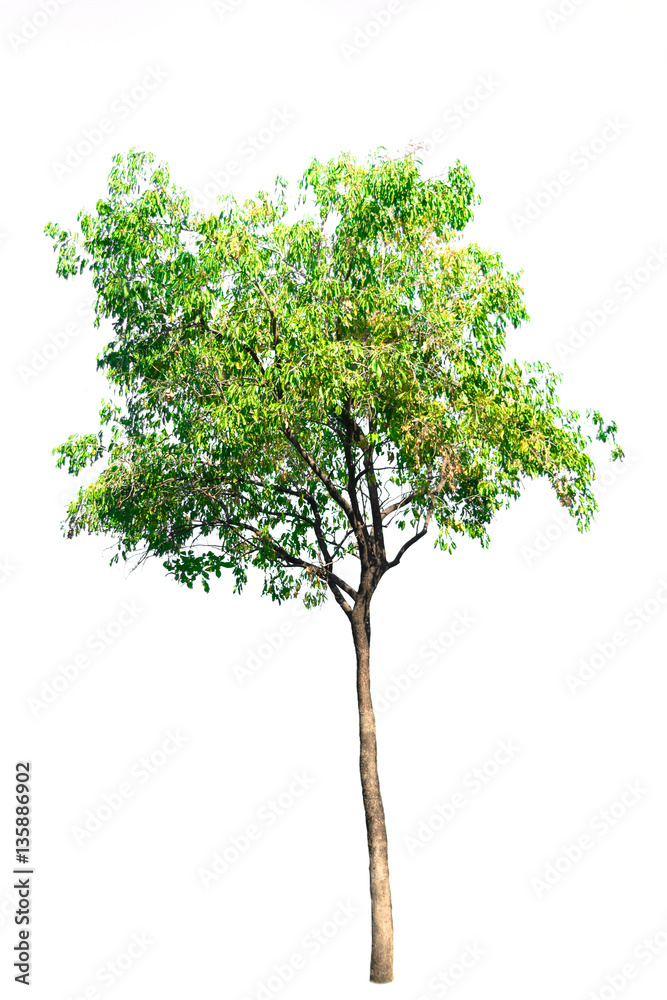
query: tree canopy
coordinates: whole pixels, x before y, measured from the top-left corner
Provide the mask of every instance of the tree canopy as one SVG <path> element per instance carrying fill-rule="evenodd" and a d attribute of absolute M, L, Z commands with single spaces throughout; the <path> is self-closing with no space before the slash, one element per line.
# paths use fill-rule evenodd
<path fill-rule="evenodd" d="M 96 295 L 96 324 L 110 318 L 114 335 L 97 359 L 114 391 L 101 410 L 99 430 L 71 437 L 54 452 L 74 475 L 90 462 L 101 461 L 98 478 L 80 491 L 66 513 L 69 537 L 83 531 L 109 534 L 118 542 L 114 558 L 157 556 L 172 575 L 189 586 L 229 568 L 240 591 L 252 566 L 263 572 L 264 592 L 280 602 L 302 590 L 306 605 L 318 604 L 330 589 L 346 612 L 361 593 L 347 571 L 354 557 L 380 577 L 431 527 L 436 545 L 451 551 L 462 533 L 487 545 L 492 516 L 518 496 L 525 480 L 544 476 L 583 531 L 596 512 L 592 439 L 612 442 L 612 458 L 622 458 L 615 427 L 597 411 L 562 410 L 556 392 L 560 377 L 546 364 L 504 359 L 506 329 L 528 320 L 518 274 L 507 273 L 498 254 L 462 240 L 478 200 L 468 170 L 458 162 L 442 177 L 425 179 L 414 151 L 393 159 L 381 149 L 362 164 L 346 153 L 324 164 L 314 159 L 301 177 L 296 203 L 289 204 L 285 179 L 241 204 L 229 195 L 216 213 L 191 212 L 187 193 L 171 184 L 168 167 L 135 149 L 114 157 L 106 196 L 70 230 L 49 222 L 59 274 L 66 278 L 89 270 Z"/>

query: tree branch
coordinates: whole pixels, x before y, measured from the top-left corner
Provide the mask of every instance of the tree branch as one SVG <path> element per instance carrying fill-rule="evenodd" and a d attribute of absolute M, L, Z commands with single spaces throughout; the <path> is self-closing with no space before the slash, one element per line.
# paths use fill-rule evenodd
<path fill-rule="evenodd" d="M 418 495 L 414 491 L 387 507 L 383 508 L 381 515 L 383 520 L 395 511 L 400 509 L 408 504 Z"/>
<path fill-rule="evenodd" d="M 404 544 L 399 550 L 395 558 L 386 564 L 387 569 L 392 568 L 399 564 L 406 551 L 426 534 L 428 530 L 428 524 L 425 524 L 425 526 Z"/>

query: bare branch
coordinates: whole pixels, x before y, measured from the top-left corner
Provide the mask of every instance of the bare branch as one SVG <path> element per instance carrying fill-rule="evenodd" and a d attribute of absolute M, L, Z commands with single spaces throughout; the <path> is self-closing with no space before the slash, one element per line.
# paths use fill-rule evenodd
<path fill-rule="evenodd" d="M 398 501 L 383 509 L 381 515 L 383 520 L 395 511 L 399 510 L 408 504 L 418 495 L 413 491 Z"/>
<path fill-rule="evenodd" d="M 400 563 L 401 559 L 407 550 L 424 536 L 428 530 L 428 524 L 425 523 L 424 527 L 408 540 L 399 550 L 395 558 L 386 564 L 387 569 L 394 567 Z"/>

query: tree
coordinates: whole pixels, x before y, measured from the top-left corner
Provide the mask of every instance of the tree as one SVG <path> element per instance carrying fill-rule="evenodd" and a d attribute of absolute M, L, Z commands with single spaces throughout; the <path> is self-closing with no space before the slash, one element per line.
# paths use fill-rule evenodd
<path fill-rule="evenodd" d="M 371 601 L 381 580 L 431 528 L 437 548 L 452 552 L 459 534 L 487 543 L 493 514 L 516 498 L 526 480 L 544 476 L 583 532 L 598 509 L 592 489 L 594 462 L 587 449 L 594 439 L 612 442 L 612 458 L 622 458 L 615 426 L 590 409 L 583 427 L 577 411 L 561 409 L 555 391 L 560 377 L 546 365 L 503 360 L 506 327 L 528 320 L 517 275 L 505 272 L 500 256 L 461 239 L 477 199 L 468 170 L 457 161 L 445 177 L 423 179 L 415 149 L 395 159 L 380 150 L 363 165 L 346 154 L 325 164 L 313 159 L 299 182 L 300 194 L 290 209 L 281 176 L 272 196 L 263 191 L 241 205 L 228 196 L 217 214 L 192 214 L 187 195 L 170 182 L 168 167 L 135 150 L 114 157 L 106 195 L 72 232 L 49 222 L 60 276 L 90 271 L 96 296 L 96 323 L 111 318 L 114 335 L 97 360 L 114 391 L 102 408 L 98 432 L 71 437 L 53 451 L 75 476 L 86 464 L 101 461 L 101 472 L 68 507 L 65 529 L 69 538 L 82 532 L 110 534 L 118 544 L 112 560 L 159 558 L 168 572 L 189 587 L 229 568 L 240 592 L 252 566 L 263 574 L 263 592 L 279 603 L 301 592 L 308 608 L 332 594 L 349 623 L 356 652 L 361 781 L 368 838 L 372 919 L 371 981 L 388 983 L 393 977 L 393 933 L 385 820 L 377 769 L 376 734 L 370 684 Z"/>

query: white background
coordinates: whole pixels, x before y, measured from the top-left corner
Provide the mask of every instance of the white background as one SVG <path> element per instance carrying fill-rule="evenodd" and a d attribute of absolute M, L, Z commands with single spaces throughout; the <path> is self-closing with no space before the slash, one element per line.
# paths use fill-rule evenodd
<path fill-rule="evenodd" d="M 240 0 L 235 4 L 71 0 L 63 6 L 12 1 L 2 11 L 3 156 L 0 261 L 4 330 L 1 398 L 4 478 L 0 542 L 3 631 L 0 871 L 0 973 L 3 995 L 24 995 L 13 982 L 12 783 L 15 761 L 28 757 L 34 770 L 33 998 L 201 998 L 362 998 L 380 989 L 394 997 L 526 998 L 662 998 L 667 984 L 667 821 L 664 632 L 667 568 L 664 540 L 663 392 L 665 353 L 664 15 L 649 1 L 584 0 L 559 19 L 547 3 L 404 0 L 381 29 L 367 28 L 380 5 L 308 0 Z M 105 539 L 64 540 L 60 528 L 65 502 L 79 484 L 54 468 L 51 449 L 72 433 L 94 431 L 105 386 L 94 365 L 107 332 L 89 324 L 89 279 L 58 280 L 45 221 L 70 225 L 103 194 L 112 156 L 135 145 L 169 161 L 175 183 L 199 192 L 233 158 L 243 166 L 230 187 L 239 200 L 271 185 L 277 172 L 294 182 L 314 155 L 324 160 L 348 149 L 361 158 L 381 144 L 394 153 L 431 139 L 423 173 L 435 175 L 459 157 L 469 167 L 483 201 L 467 234 L 520 270 L 531 322 L 508 338 L 508 356 L 546 359 L 565 374 L 560 397 L 567 406 L 595 407 L 617 422 L 627 461 L 610 465 L 601 451 L 600 512 L 590 534 L 578 534 L 547 487 L 537 482 L 494 524 L 490 549 L 464 542 L 452 557 L 421 543 L 383 583 L 374 605 L 372 669 L 377 705 L 412 662 L 423 671 L 378 720 L 380 773 L 388 826 L 395 924 L 395 983 L 369 985 L 370 919 L 366 841 L 359 781 L 353 650 L 347 624 L 334 602 L 306 617 L 260 598 L 257 578 L 239 598 L 224 577 L 208 595 L 176 586 L 156 562 L 133 574 L 109 566 Z M 198 872 L 254 822 L 261 837 L 206 890 Z M 257 812 L 289 788 L 294 771 L 315 780 L 270 827 Z M 521 748 L 475 794 L 466 775 L 492 758 L 501 739 Z M 75 830 L 128 780 L 133 794 L 83 842 Z M 468 801 L 418 850 L 408 844 L 458 790 Z M 316 955 L 303 939 L 334 917 L 341 902 L 357 910 Z M 457 614 L 474 620 L 431 665 L 421 648 L 449 629 Z M 279 110 L 290 120 L 251 161 L 247 144 Z M 600 812 L 619 802 L 629 781 L 642 790 L 606 829 Z M 53 680 L 81 653 L 89 665 L 51 697 Z M 112 124 L 98 145 L 64 161 L 105 116 Z M 598 651 L 592 678 L 573 693 L 565 681 Z M 484 953 L 453 987 L 459 957 L 468 945 Z M 305 963 L 285 985 L 271 977 L 298 952 Z M 244 684 L 233 671 L 253 654 L 266 658 Z M 288 622 L 294 633 L 269 656 L 264 642 Z M 585 834 L 590 845 L 576 864 L 562 854 Z M 171 730 L 188 737 L 171 756 L 159 750 Z M 135 934 L 151 942 L 136 959 L 124 958 Z M 152 69 L 154 89 L 130 95 Z M 153 756 L 153 774 L 144 782 L 142 759 Z M 556 178 L 565 169 L 572 181 L 559 192 Z M 124 974 L 98 972 L 117 961 Z"/>

